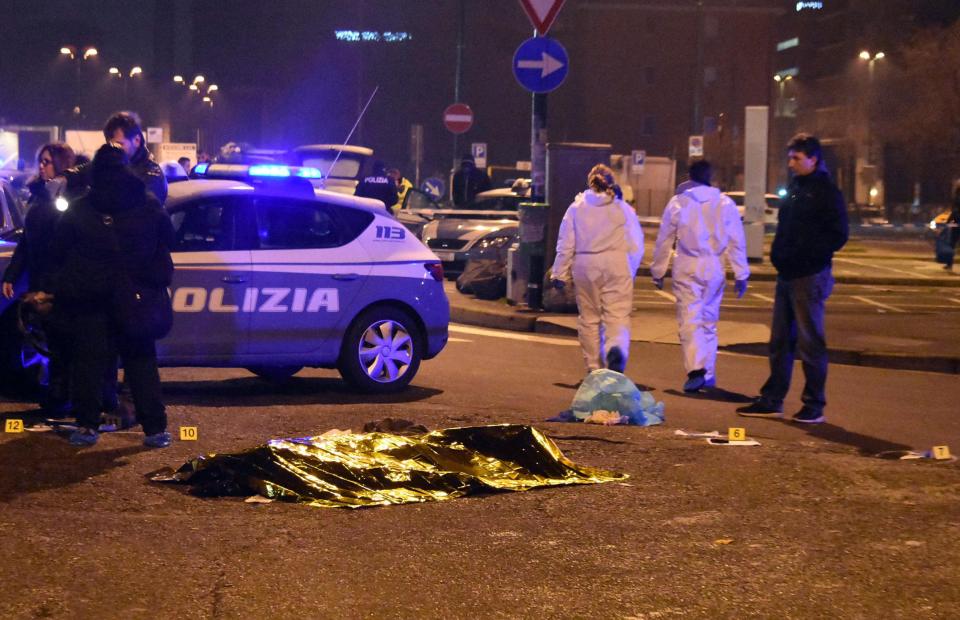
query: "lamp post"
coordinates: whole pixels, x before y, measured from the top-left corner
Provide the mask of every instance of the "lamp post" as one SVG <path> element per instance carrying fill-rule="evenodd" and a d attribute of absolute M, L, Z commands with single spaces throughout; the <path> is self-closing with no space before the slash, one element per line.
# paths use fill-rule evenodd
<path fill-rule="evenodd" d="M 81 67 L 88 61 L 96 60 L 99 55 L 98 49 L 93 46 L 84 46 L 80 47 L 73 45 L 62 45 L 59 51 L 61 58 L 68 59 L 74 63 L 74 77 L 75 81 L 73 115 L 75 122 L 79 123 L 79 118 L 82 112 L 80 104 L 80 97 L 82 90 L 82 80 Z"/>
<path fill-rule="evenodd" d="M 873 169 L 875 159 L 873 149 L 872 133 L 873 129 L 872 116 L 873 107 L 871 104 L 873 97 L 874 85 L 875 63 L 885 58 L 885 54 L 882 50 L 872 53 L 868 50 L 864 49 L 857 55 L 860 60 L 867 63 L 868 75 L 868 86 L 866 90 L 866 101 L 864 107 L 865 151 L 866 165 Z M 868 204 L 873 205 L 878 193 L 876 185 L 877 178 L 873 177 L 868 192 Z"/>
<path fill-rule="evenodd" d="M 173 83 L 186 88 L 186 106 L 184 117 L 194 120 L 197 147 L 199 152 L 201 143 L 205 116 L 214 107 L 215 99 L 221 88 L 215 83 L 208 83 L 207 77 L 202 74 L 196 74 L 189 82 L 181 73 L 172 77 Z"/>
<path fill-rule="evenodd" d="M 131 79 L 142 79 L 143 75 L 143 70 L 141 66 L 135 65 L 127 71 L 123 71 L 118 67 L 112 66 L 108 69 L 108 73 L 114 78 L 122 82 L 123 90 L 123 108 L 129 108 L 128 93 L 128 85 Z"/>
<path fill-rule="evenodd" d="M 774 81 L 778 84 L 779 89 L 778 90 L 777 116 L 785 116 L 784 101 L 784 93 L 787 82 L 793 79 L 793 75 L 785 75 L 778 73 L 773 76 Z"/>

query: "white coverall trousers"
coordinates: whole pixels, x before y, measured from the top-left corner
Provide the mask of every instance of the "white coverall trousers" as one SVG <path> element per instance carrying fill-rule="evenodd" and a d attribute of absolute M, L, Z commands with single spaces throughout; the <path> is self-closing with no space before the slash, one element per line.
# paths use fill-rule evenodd
<path fill-rule="evenodd" d="M 625 363 L 629 356 L 630 336 L 630 317 L 633 299 L 634 275 L 630 270 L 628 258 L 623 252 L 611 251 L 599 253 L 577 253 L 574 258 L 572 272 L 578 311 L 578 336 L 586 366 L 591 371 L 606 367 L 606 355 L 613 346 L 620 347 Z"/>
<path fill-rule="evenodd" d="M 706 371 L 705 378 L 708 384 L 715 381 L 715 370 L 718 345 L 717 326 L 725 282 L 723 266 L 720 257 L 714 256 L 691 257 L 678 253 L 674 260 L 673 273 L 673 291 L 677 301 L 677 315 L 679 327 L 679 336 L 686 373 L 702 369 Z"/>

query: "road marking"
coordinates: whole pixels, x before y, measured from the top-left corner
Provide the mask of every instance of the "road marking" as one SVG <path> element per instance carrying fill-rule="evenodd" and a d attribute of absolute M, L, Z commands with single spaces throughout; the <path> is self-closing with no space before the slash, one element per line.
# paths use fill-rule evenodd
<path fill-rule="evenodd" d="M 460 338 L 452 337 L 448 337 L 448 342 L 458 342 L 469 343 L 473 342 L 473 340 Z"/>
<path fill-rule="evenodd" d="M 456 324 L 451 324 L 448 331 L 458 333 L 492 337 L 562 346 L 579 346 L 579 342 L 574 339 L 565 339 L 510 332 L 491 329 L 473 327 Z"/>
<path fill-rule="evenodd" d="M 771 303 L 775 302 L 775 299 L 765 295 L 757 293 L 751 293 L 752 296 Z"/>
<path fill-rule="evenodd" d="M 906 311 L 900 308 L 878 302 L 865 297 L 859 296 L 851 296 L 852 298 L 868 304 L 873 305 L 877 307 L 899 313 L 905 313 Z"/>
<path fill-rule="evenodd" d="M 914 272 L 876 264 L 866 263 L 846 258 L 833 257 L 835 261 L 839 261 L 851 263 L 860 266 L 871 268 L 876 268 L 883 269 L 894 272 L 909 275 L 913 277 L 917 277 L 926 279 L 930 279 L 932 277 L 926 275 Z"/>
<path fill-rule="evenodd" d="M 660 290 L 655 291 L 656 294 L 669 300 L 673 303 L 676 303 L 676 297 L 670 293 Z"/>

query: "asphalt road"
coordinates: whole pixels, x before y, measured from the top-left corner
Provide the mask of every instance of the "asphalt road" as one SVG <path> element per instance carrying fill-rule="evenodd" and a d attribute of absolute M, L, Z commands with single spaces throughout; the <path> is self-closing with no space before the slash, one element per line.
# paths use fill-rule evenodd
<path fill-rule="evenodd" d="M 882 460 L 875 453 L 948 444 L 960 453 L 959 387 L 955 376 L 833 365 L 828 390 L 828 424 L 813 427 L 735 417 L 736 402 L 753 393 L 764 379 L 764 359 L 722 353 L 719 374 L 722 391 L 694 399 L 678 392 L 683 373 L 677 346 L 635 345 L 627 373 L 666 403 L 667 425 L 647 428 L 561 424 L 542 421 L 569 405 L 583 365 L 574 339 L 453 326 L 448 350 L 424 365 L 412 388 L 400 395 L 372 398 L 349 394 L 330 371 L 304 371 L 284 386 L 271 385 L 241 370 L 167 369 L 162 372 L 172 428 L 198 426 L 198 442 L 177 441 L 167 450 L 145 450 L 137 432 L 107 434 L 94 449 L 75 449 L 51 432 L 0 435 L 0 618 L 568 617 L 626 618 L 719 617 L 957 617 L 960 613 L 960 468 L 953 462 Z M 144 474 L 203 453 L 241 450 L 275 437 L 313 435 L 334 428 L 359 430 L 365 422 L 389 416 L 406 418 L 433 428 L 510 422 L 536 425 L 547 432 L 573 461 L 630 473 L 628 482 L 467 498 L 445 502 L 351 511 L 192 497 L 179 487 L 149 483 Z M 674 430 L 722 430 L 740 426 L 764 445 L 750 448 L 714 446 L 674 435 Z M 0 402 L 5 417 L 30 417 L 25 403 Z M 788 411 L 799 407 L 797 388 L 787 402 Z"/>
<path fill-rule="evenodd" d="M 960 289 L 914 286 L 867 285 L 841 284 L 835 286 L 834 291 L 827 303 L 828 313 L 863 315 L 943 314 L 952 315 L 960 314 Z M 774 299 L 775 281 L 752 281 L 745 296 L 738 300 L 729 286 L 722 304 L 722 310 L 749 311 L 759 311 L 769 316 Z M 663 291 L 658 291 L 641 278 L 637 282 L 634 307 L 639 310 L 664 306 L 674 307 L 675 299 L 670 291 L 669 280 Z"/>

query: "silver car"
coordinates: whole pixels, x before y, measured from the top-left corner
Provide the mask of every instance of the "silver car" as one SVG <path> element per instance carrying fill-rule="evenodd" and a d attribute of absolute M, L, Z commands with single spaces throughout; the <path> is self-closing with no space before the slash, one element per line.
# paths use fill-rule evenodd
<path fill-rule="evenodd" d="M 520 203 L 529 201 L 530 185 L 527 179 L 519 179 L 511 187 L 495 189 L 479 193 L 468 206 L 457 208 L 442 208 L 436 201 L 432 201 L 429 207 L 409 208 L 417 204 L 424 205 L 424 196 L 422 192 L 410 191 L 397 218 L 412 231 L 418 225 L 421 229 L 421 238 L 442 262 L 445 275 L 453 280 L 463 272 L 470 251 L 479 247 L 506 247 L 516 239 L 517 235 Z"/>

